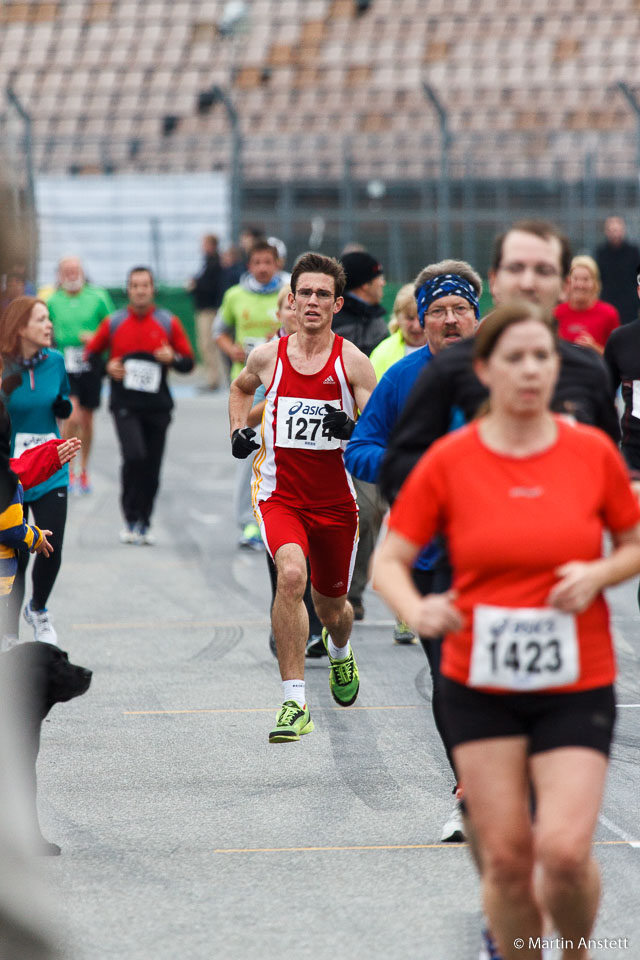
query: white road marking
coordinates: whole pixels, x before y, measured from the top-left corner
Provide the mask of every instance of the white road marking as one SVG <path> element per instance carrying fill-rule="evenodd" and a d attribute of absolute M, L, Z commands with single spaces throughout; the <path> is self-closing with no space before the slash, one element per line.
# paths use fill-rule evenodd
<path fill-rule="evenodd" d="M 215 514 L 206 514 L 192 508 L 189 511 L 190 518 L 207 525 L 211 525 L 217 523 L 222 519 L 221 515 Z"/>
<path fill-rule="evenodd" d="M 619 827 L 603 814 L 599 813 L 598 822 L 615 835 L 626 842 L 631 846 L 635 848 L 640 848 L 640 841 L 632 838 L 626 831 Z"/>

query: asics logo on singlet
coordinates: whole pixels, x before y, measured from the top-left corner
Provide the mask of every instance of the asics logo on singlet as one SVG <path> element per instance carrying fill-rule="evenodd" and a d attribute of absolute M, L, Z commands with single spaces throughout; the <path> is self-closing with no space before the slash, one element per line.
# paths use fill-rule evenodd
<path fill-rule="evenodd" d="M 331 375 L 327 376 L 323 381 L 323 384 L 335 384 L 335 381 Z"/>
<path fill-rule="evenodd" d="M 324 407 L 324 401 L 321 403 L 314 403 L 306 404 L 302 401 L 296 401 L 287 411 L 289 415 L 299 414 L 306 416 L 324 416 L 325 412 Z"/>

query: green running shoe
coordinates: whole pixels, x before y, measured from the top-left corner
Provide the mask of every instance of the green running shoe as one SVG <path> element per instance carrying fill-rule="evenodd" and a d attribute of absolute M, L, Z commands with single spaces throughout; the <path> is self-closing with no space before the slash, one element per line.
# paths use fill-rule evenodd
<path fill-rule="evenodd" d="M 328 629 L 323 628 L 322 639 L 330 661 L 330 688 L 333 698 L 339 705 L 347 707 L 354 703 L 357 698 L 359 690 L 359 673 L 352 649 L 348 657 L 341 660 L 334 659 L 328 653 Z"/>
<path fill-rule="evenodd" d="M 274 743 L 294 741 L 299 740 L 301 735 L 314 731 L 314 724 L 310 717 L 310 713 L 307 707 L 302 708 L 295 700 L 287 700 L 283 704 L 276 718 L 276 726 L 269 734 L 269 742 Z"/>

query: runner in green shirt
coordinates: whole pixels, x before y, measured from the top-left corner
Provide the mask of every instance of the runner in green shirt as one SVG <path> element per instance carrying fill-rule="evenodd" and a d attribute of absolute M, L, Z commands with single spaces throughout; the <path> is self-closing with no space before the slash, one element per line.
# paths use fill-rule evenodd
<path fill-rule="evenodd" d="M 221 350 L 229 356 L 232 362 L 231 379 L 235 378 L 241 371 L 251 350 L 266 341 L 279 327 L 276 315 L 278 293 L 284 282 L 279 272 L 277 250 L 266 241 L 258 241 L 250 251 L 247 273 L 243 274 L 239 283 L 229 288 L 224 295 L 214 326 L 217 343 Z"/>
<path fill-rule="evenodd" d="M 64 355 L 66 367 L 70 383 L 70 394 L 73 410 L 64 427 L 64 438 L 78 437 L 82 440 L 81 457 L 81 473 L 79 477 L 70 472 L 70 491 L 79 494 L 87 494 L 91 490 L 88 475 L 88 465 L 92 441 L 94 410 L 99 406 L 103 369 L 103 360 L 95 356 L 88 360 L 83 359 L 84 345 L 91 337 L 104 317 L 115 311 L 115 306 L 106 290 L 87 284 L 81 261 L 76 256 L 67 256 L 60 261 L 58 269 L 58 287 L 47 301 L 56 345 Z"/>

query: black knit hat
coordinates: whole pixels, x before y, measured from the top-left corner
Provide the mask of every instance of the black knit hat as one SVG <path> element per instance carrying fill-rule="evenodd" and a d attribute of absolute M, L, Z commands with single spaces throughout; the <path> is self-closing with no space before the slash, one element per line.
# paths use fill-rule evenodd
<path fill-rule="evenodd" d="M 345 290 L 350 290 L 355 289 L 369 282 L 384 272 L 381 264 L 369 253 L 362 251 L 346 253 L 341 259 L 342 264 L 346 275 L 346 283 Z"/>

